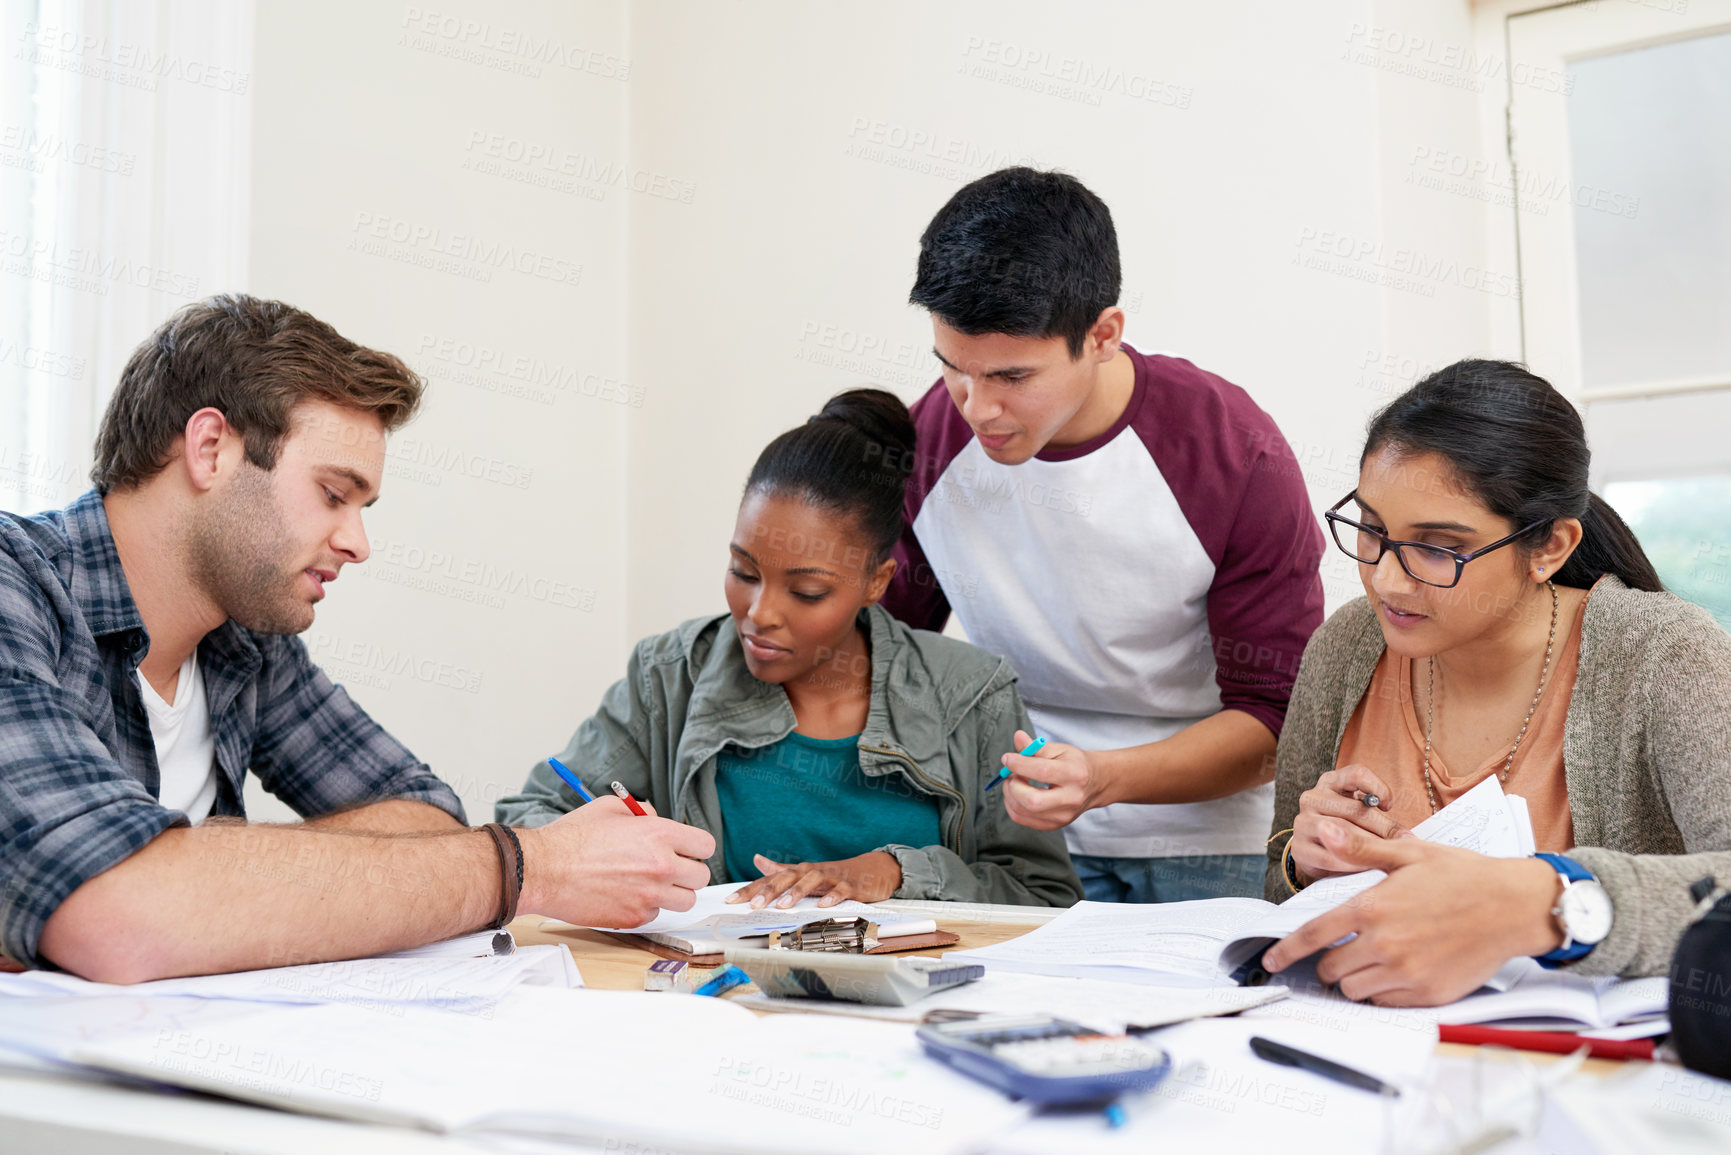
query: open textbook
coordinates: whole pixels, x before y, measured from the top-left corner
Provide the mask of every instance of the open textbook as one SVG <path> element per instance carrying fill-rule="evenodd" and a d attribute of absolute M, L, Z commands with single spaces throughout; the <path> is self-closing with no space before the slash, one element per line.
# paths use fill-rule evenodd
<path fill-rule="evenodd" d="M 934 919 L 849 900 L 821 908 L 816 898 L 806 898 L 787 908 L 772 906 L 754 909 L 748 905 L 726 903 L 727 897 L 748 883 L 713 884 L 698 891 L 693 909 L 682 912 L 662 910 L 655 918 L 639 926 L 610 932 L 639 935 L 651 941 L 693 955 L 717 954 L 750 938 L 766 936 L 773 931 L 791 931 L 804 924 L 839 916 L 864 916 L 877 924 L 879 940 L 934 932 L 937 928 Z M 543 924 L 544 929 L 572 925 L 549 920 Z"/>
<path fill-rule="evenodd" d="M 1003 970 L 1159 984 L 1228 982 L 1236 969 L 1256 958 L 1267 946 L 1320 915 L 1354 898 L 1387 876 L 1379 870 L 1322 879 L 1278 905 L 1255 899 L 1230 898 L 1159 904 L 1116 904 L 1083 901 L 1039 929 L 1005 943 L 945 955 Z M 1413 829 L 1418 837 L 1499 857 L 1516 857 L 1531 853 L 1533 840 L 1524 800 L 1504 794 L 1494 775 Z"/>

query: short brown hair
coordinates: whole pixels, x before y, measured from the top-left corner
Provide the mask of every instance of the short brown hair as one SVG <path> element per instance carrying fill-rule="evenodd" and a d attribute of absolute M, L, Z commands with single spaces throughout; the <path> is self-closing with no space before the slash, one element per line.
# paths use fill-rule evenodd
<path fill-rule="evenodd" d="M 97 439 L 92 479 L 99 492 L 135 487 L 161 471 L 192 414 L 205 407 L 217 408 L 243 437 L 246 458 L 261 469 L 273 470 L 295 406 L 305 400 L 319 400 L 378 415 L 388 433 L 402 426 L 415 414 L 424 388 L 422 380 L 397 357 L 350 342 L 328 324 L 283 302 L 225 293 L 185 306 L 174 314 L 134 351 L 108 404 Z"/>

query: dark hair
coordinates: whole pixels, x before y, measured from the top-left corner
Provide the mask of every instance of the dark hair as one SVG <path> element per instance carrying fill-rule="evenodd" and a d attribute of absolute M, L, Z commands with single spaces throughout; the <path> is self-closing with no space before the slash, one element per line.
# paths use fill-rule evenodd
<path fill-rule="evenodd" d="M 853 518 L 874 547 L 867 569 L 874 568 L 888 558 L 903 532 L 906 479 L 914 467 L 915 429 L 909 411 L 900 399 L 882 390 L 863 388 L 844 391 L 830 399 L 819 414 L 774 439 L 759 456 L 744 487 L 746 497 L 758 492 L 798 498 L 822 509 Z"/>
<path fill-rule="evenodd" d="M 1535 550 L 1549 537 L 1556 519 L 1577 517 L 1583 526 L 1583 539 L 1554 578 L 1558 584 L 1586 589 L 1608 572 L 1632 588 L 1657 592 L 1665 588 L 1632 531 L 1610 505 L 1588 489 L 1590 454 L 1578 410 L 1546 381 L 1514 362 L 1464 359 L 1435 372 L 1392 401 L 1371 419 L 1361 463 L 1383 447 L 1393 447 L 1404 456 L 1432 452 L 1448 460 L 1454 472 L 1492 512 L 1519 527 L 1541 522 L 1516 545 Z"/>
<path fill-rule="evenodd" d="M 1000 333 L 1020 337 L 1064 336 L 1072 359 L 1081 355 L 1086 334 L 1103 310 L 1117 303 L 1121 286 L 1119 251 L 1110 211 L 1102 200 L 1069 174 L 1013 167 L 994 172 L 963 187 L 940 210 L 922 234 L 911 303 L 924 307 L 947 325 L 969 335 Z"/>
<path fill-rule="evenodd" d="M 162 470 L 192 414 L 205 407 L 216 407 L 243 437 L 246 458 L 261 469 L 273 469 L 295 405 L 310 398 L 376 414 L 389 432 L 409 421 L 418 406 L 424 385 L 397 357 L 349 342 L 327 323 L 284 303 L 236 293 L 209 297 L 178 310 L 131 354 L 107 407 L 97 439 L 92 479 L 100 493 L 137 486 Z"/>

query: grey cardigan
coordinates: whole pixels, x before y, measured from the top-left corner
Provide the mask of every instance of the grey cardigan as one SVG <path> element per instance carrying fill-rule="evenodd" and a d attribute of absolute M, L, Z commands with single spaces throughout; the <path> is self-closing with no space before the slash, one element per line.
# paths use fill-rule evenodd
<path fill-rule="evenodd" d="M 1004 660 L 977 647 L 927 631 L 911 629 L 874 605 L 861 615 L 871 641 L 871 701 L 859 748 L 861 770 L 868 778 L 897 777 L 908 790 L 937 801 L 943 845 L 882 847 L 898 858 L 904 877 L 894 897 L 1068 907 L 1083 896 L 1060 831 L 1040 832 L 1012 822 L 999 794 L 985 792 L 1018 728 L 1034 729 L 1015 689 L 1016 675 Z M 716 880 L 725 879 L 722 818 L 716 785 L 717 755 L 725 746 L 755 749 L 784 739 L 795 727 L 795 716 L 784 690 L 750 675 L 732 620 L 724 616 L 691 620 L 672 631 L 640 641 L 629 660 L 627 676 L 607 690 L 598 712 L 582 723 L 560 757 L 599 795 L 613 779 L 654 803 L 660 813 L 711 832 L 718 842 L 709 866 Z M 496 803 L 497 821 L 530 827 L 550 822 L 579 803 L 544 761 L 535 767 L 521 792 Z"/>
<path fill-rule="evenodd" d="M 1693 908 L 1688 885 L 1707 874 L 1731 884 L 1731 637 L 1703 610 L 1670 594 L 1633 591 L 1611 576 L 1596 585 L 1585 610 L 1576 684 L 1568 705 L 1564 742 L 1565 779 L 1576 846 L 1569 854 L 1593 872 L 1612 898 L 1616 917 L 1609 938 L 1568 969 L 1584 975 L 1664 975 Z M 1278 745 L 1274 831 L 1292 826 L 1300 795 L 1336 764 L 1341 738 L 1386 646 L 1368 600 L 1360 598 L 1338 610 L 1314 635 L 1305 651 Z M 1282 838 L 1271 843 L 1264 891 L 1272 902 L 1289 895 L 1281 875 Z"/>

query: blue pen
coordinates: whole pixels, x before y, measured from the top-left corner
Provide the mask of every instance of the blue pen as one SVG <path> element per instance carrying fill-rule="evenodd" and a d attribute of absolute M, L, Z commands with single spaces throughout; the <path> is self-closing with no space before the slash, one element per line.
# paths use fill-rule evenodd
<path fill-rule="evenodd" d="M 1030 757 L 1036 754 L 1046 744 L 1047 739 L 1040 737 L 1035 739 L 1020 752 L 1021 756 Z M 988 784 L 987 791 L 999 785 L 1011 776 L 1011 770 L 1007 767 L 1000 767 L 997 777 Z M 1050 784 L 1029 779 L 1030 784 L 1042 789 L 1050 789 Z"/>
<path fill-rule="evenodd" d="M 564 781 L 585 803 L 594 801 L 594 796 L 574 773 L 557 758 L 549 757 L 545 759 Z"/>

